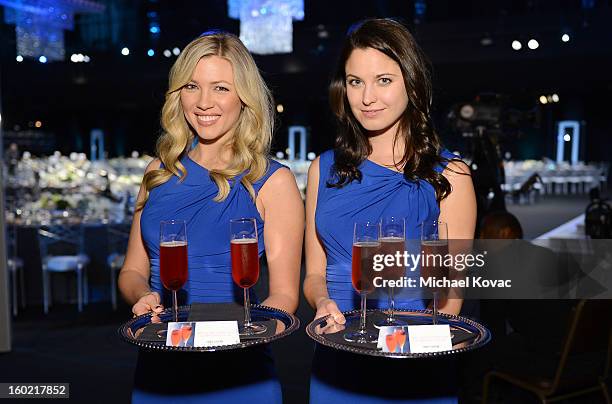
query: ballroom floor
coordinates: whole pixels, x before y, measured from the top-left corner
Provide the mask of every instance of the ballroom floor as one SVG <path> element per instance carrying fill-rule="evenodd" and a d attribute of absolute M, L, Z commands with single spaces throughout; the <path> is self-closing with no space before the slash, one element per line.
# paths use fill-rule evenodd
<path fill-rule="evenodd" d="M 584 213 L 586 208 L 590 201 L 588 195 L 570 195 L 566 196 L 551 196 L 543 198 L 536 203 L 528 205 L 511 204 L 507 204 L 507 210 L 516 216 L 522 225 L 525 239 L 533 239 Z"/>

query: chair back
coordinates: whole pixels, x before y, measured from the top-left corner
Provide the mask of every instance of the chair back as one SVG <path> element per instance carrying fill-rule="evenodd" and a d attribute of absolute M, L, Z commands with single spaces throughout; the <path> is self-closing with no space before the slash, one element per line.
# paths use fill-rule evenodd
<path fill-rule="evenodd" d="M 612 300 L 581 300 L 572 310 L 569 323 L 569 328 L 564 342 L 560 360 L 554 382 L 554 388 L 558 387 L 563 377 L 569 373 L 567 364 L 574 358 L 582 357 L 597 358 L 588 364 L 593 377 L 593 382 L 597 382 L 597 378 L 605 378 L 609 375 L 610 365 L 612 358 Z"/>
<path fill-rule="evenodd" d="M 6 252 L 7 258 L 12 258 L 17 257 L 18 252 L 17 247 L 18 249 L 17 242 L 17 226 L 13 225 L 7 224 L 6 229 Z"/>
<path fill-rule="evenodd" d="M 108 254 L 116 253 L 121 255 L 126 254 L 129 237 L 131 226 L 131 224 L 127 223 L 123 223 L 119 224 L 112 224 L 107 227 Z"/>
<path fill-rule="evenodd" d="M 38 233 L 41 256 L 42 259 L 49 256 L 58 255 L 76 255 L 84 253 L 84 230 L 82 226 L 52 225 L 44 225 L 39 227 Z"/>

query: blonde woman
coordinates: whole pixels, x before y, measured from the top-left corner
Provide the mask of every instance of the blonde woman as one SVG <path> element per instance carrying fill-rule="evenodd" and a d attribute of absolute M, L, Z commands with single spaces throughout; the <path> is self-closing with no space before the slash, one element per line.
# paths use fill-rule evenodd
<path fill-rule="evenodd" d="M 251 56 L 237 37 L 227 33 L 214 32 L 197 38 L 184 49 L 172 68 L 161 121 L 164 132 L 157 144 L 158 157 L 146 169 L 131 232 L 127 255 L 119 279 L 120 289 L 135 315 L 161 311 L 167 301 L 159 274 L 159 238 L 160 220 L 185 219 L 187 226 L 189 277 L 180 295 L 182 305 L 197 302 L 241 302 L 242 290 L 234 285 L 231 275 L 229 220 L 249 216 L 256 219 L 259 238 L 259 256 L 266 252 L 269 274 L 269 295 L 262 303 L 290 312 L 295 312 L 298 303 L 299 275 L 304 218 L 303 205 L 293 176 L 287 168 L 268 158 L 273 129 L 272 98 Z M 256 349 L 233 353 L 213 353 L 205 355 L 140 353 L 136 372 L 133 402 L 155 402 L 172 398 L 173 402 L 249 402 L 273 403 L 281 401 L 279 384 L 273 374 L 271 361 L 266 351 Z"/>

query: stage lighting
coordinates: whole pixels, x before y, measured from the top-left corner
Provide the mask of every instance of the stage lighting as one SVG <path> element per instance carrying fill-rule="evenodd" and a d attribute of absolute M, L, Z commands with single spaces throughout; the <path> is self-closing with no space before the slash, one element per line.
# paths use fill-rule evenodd
<path fill-rule="evenodd" d="M 515 39 L 512 43 L 512 48 L 517 51 L 521 49 L 522 47 L 522 45 L 520 41 L 516 40 Z"/>
<path fill-rule="evenodd" d="M 180 53 L 180 49 L 178 47 L 174 47 L 172 51 L 172 53 L 176 56 L 178 56 Z"/>
<path fill-rule="evenodd" d="M 556 94 L 552 94 L 551 99 L 552 97 L 552 101 L 556 103 L 559 102 L 560 99 L 558 95 L 555 93 Z"/>
<path fill-rule="evenodd" d="M 470 104 L 465 104 L 460 108 L 459 113 L 462 119 L 470 120 L 474 117 L 475 111 L 474 107 Z"/>
<path fill-rule="evenodd" d="M 569 134 L 565 134 L 563 138 L 565 142 L 569 142 L 571 140 L 571 136 Z"/>
<path fill-rule="evenodd" d="M 20 63 L 23 62 L 24 59 L 23 56 L 19 55 L 16 56 L 16 61 Z"/>
<path fill-rule="evenodd" d="M 567 34 L 563 34 L 561 38 L 562 42 L 566 43 L 570 41 L 570 36 Z"/>
<path fill-rule="evenodd" d="M 500 108 L 496 105 L 491 105 L 477 102 L 475 103 L 467 103 L 462 105 L 458 108 L 456 113 L 461 120 L 475 124 L 493 124 L 499 121 L 500 115 Z"/>
<path fill-rule="evenodd" d="M 150 58 L 151 57 L 155 55 L 155 51 L 153 49 L 149 49 L 147 52 L 147 54 Z"/>
<path fill-rule="evenodd" d="M 129 48 L 125 47 L 121 50 L 121 54 L 125 56 L 129 55 L 130 53 L 130 52 Z"/>
<path fill-rule="evenodd" d="M 283 104 L 278 104 L 276 107 L 276 109 L 278 113 L 282 113 L 284 112 L 284 108 Z"/>
<path fill-rule="evenodd" d="M 530 39 L 527 44 L 529 49 L 534 50 L 538 48 L 539 46 L 539 45 L 538 41 L 534 39 Z"/>
<path fill-rule="evenodd" d="M 323 24 L 319 24 L 317 27 L 317 34 L 318 38 L 323 39 L 325 39 L 329 37 L 329 33 L 328 32 Z"/>
<path fill-rule="evenodd" d="M 539 100 L 541 104 L 547 104 L 548 101 L 546 96 L 543 95 L 539 97 Z"/>
<path fill-rule="evenodd" d="M 46 64 L 47 60 L 46 56 L 43 55 L 39 57 L 39 62 L 44 64 L 45 62 Z"/>
<path fill-rule="evenodd" d="M 163 51 L 163 55 L 168 58 L 172 56 L 172 54 L 170 50 L 166 49 Z"/>
<path fill-rule="evenodd" d="M 481 37 L 480 44 L 485 47 L 493 45 L 493 40 L 490 36 L 486 36 L 482 38 Z"/>

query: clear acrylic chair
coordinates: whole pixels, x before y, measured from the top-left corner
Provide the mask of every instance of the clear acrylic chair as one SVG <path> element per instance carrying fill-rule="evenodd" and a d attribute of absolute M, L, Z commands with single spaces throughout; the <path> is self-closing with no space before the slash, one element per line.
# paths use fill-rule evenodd
<path fill-rule="evenodd" d="M 611 300 L 600 300 L 580 300 L 572 312 L 566 335 L 555 359 L 556 364 L 546 371 L 535 371 L 538 367 L 529 368 L 530 363 L 547 362 L 535 355 L 531 355 L 512 370 L 490 370 L 485 376 L 483 383 L 482 403 L 487 404 L 493 381 L 503 381 L 521 389 L 531 392 L 544 404 L 598 392 L 608 404 L 612 402 L 607 386 L 610 376 L 612 361 L 612 318 L 610 314 L 612 307 Z M 604 402 L 590 397 L 590 400 L 583 402 Z"/>
<path fill-rule="evenodd" d="M 76 272 L 76 277 L 78 310 L 81 312 L 84 304 L 88 304 L 88 293 L 87 266 L 90 260 L 88 256 L 84 253 L 84 230 L 82 226 L 48 225 L 50 226 L 41 226 L 38 231 L 42 265 L 43 287 L 43 303 L 45 315 L 47 313 L 52 302 L 51 281 L 50 274 L 55 273 Z"/>
<path fill-rule="evenodd" d="M 18 292 L 17 284 L 19 279 L 20 287 L 20 298 L 21 308 L 25 308 L 25 297 L 24 262 L 17 254 L 17 227 L 9 225 L 7 227 L 7 236 L 6 240 L 7 250 L 7 266 L 11 285 L 12 309 L 13 316 L 17 316 L 18 312 Z"/>
<path fill-rule="evenodd" d="M 111 301 L 113 310 L 117 310 L 117 273 L 123 265 L 125 258 L 129 236 L 130 228 L 130 223 L 123 223 L 121 224 L 115 224 L 107 226 L 108 244 L 108 249 L 109 253 L 107 257 L 107 264 L 109 268 L 110 276 L 110 283 Z"/>

